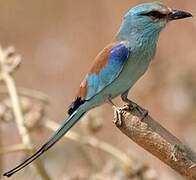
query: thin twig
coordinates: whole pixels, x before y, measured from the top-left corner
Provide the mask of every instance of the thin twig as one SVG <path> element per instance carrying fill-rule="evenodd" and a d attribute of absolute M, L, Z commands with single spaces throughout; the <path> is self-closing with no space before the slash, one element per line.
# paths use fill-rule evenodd
<path fill-rule="evenodd" d="M 17 152 L 30 150 L 31 149 L 27 149 L 25 145 L 24 147 L 24 144 L 15 144 L 17 145 L 8 146 L 10 147 L 5 147 L 0 149 L 0 156 L 4 154 L 10 153 L 14 153 Z"/>
<path fill-rule="evenodd" d="M 121 107 L 120 114 L 116 110 L 115 114 L 118 113 L 118 116 L 115 116 L 114 122 L 122 121 L 122 125 L 118 127 L 118 123 L 115 123 L 118 128 L 126 135 L 135 142 L 149 152 L 158 158 L 163 162 L 172 168 L 178 173 L 187 179 L 192 180 L 196 180 L 196 155 L 190 148 L 185 145 L 178 139 L 164 128 L 157 122 L 148 115 L 144 119 L 141 114 L 142 107 L 140 111 L 138 111 L 138 108 L 124 108 L 123 111 Z"/>
<path fill-rule="evenodd" d="M 19 96 L 20 95 L 32 98 L 43 102 L 48 103 L 49 99 L 49 97 L 43 93 L 39 91 L 26 88 L 20 87 L 16 88 L 18 89 Z M 6 86 L 0 86 L 0 94 L 7 94 L 8 92 Z"/>

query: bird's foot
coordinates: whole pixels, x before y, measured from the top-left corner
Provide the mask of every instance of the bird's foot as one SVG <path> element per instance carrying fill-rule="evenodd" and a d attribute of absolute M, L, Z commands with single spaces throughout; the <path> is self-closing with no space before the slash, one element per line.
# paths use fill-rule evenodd
<path fill-rule="evenodd" d="M 135 109 L 140 113 L 141 117 L 141 121 L 143 121 L 145 117 L 149 116 L 148 115 L 148 111 L 145 109 L 140 107 L 139 105 L 132 101 L 129 101 L 128 105 L 130 110 L 134 110 Z"/>
<path fill-rule="evenodd" d="M 122 126 L 122 114 L 123 108 L 120 108 L 116 107 L 116 105 L 112 102 L 111 97 L 112 96 L 109 96 L 107 102 L 111 105 L 112 105 L 114 112 L 114 121 L 113 119 L 114 124 L 118 127 Z"/>
<path fill-rule="evenodd" d="M 125 107 L 121 108 L 119 108 L 113 105 L 114 113 L 114 121 L 113 119 L 114 124 L 118 127 L 121 127 L 122 125 L 122 114 L 124 109 L 125 111 Z"/>

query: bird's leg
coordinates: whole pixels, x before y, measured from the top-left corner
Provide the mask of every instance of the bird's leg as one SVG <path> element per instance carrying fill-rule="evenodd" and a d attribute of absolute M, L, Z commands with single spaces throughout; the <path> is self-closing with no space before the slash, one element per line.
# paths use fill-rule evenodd
<path fill-rule="evenodd" d="M 108 102 L 111 106 L 112 105 L 114 112 L 114 121 L 113 119 L 114 124 L 117 124 L 115 125 L 119 127 L 122 126 L 122 109 L 121 109 L 117 107 L 116 106 L 112 101 L 111 96 L 109 96 L 108 98 Z"/>
<path fill-rule="evenodd" d="M 127 98 L 128 94 L 129 90 L 125 91 L 122 95 L 121 93 L 121 99 L 128 104 L 128 106 L 132 108 L 133 109 L 137 109 L 142 116 L 141 120 L 142 120 L 148 115 L 148 111 L 142 108 L 137 104 L 129 99 L 128 100 L 128 96 Z"/>

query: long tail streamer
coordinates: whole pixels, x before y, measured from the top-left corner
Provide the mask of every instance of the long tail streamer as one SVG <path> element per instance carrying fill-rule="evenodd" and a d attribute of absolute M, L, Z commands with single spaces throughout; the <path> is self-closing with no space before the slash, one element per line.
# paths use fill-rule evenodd
<path fill-rule="evenodd" d="M 45 152 L 53 146 L 65 133 L 69 131 L 69 130 L 85 113 L 85 112 L 78 109 L 78 110 L 75 111 L 64 123 L 54 134 L 48 141 L 47 143 L 46 143 L 37 151 L 31 156 L 23 162 L 14 168 L 7 172 L 2 175 L 4 176 L 10 177 L 11 176 L 25 167 L 39 157 Z"/>

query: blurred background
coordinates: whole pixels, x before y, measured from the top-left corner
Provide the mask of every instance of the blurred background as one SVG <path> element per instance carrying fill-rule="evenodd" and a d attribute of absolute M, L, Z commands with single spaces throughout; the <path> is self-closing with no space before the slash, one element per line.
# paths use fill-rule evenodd
<path fill-rule="evenodd" d="M 20 0 L 0 0 L 0 43 L 4 49 L 12 44 L 22 57 L 21 65 L 14 75 L 17 86 L 39 91 L 47 95 L 49 99 L 49 104 L 44 106 L 44 115 L 56 122 L 61 123 L 65 117 L 67 109 L 75 96 L 80 83 L 97 53 L 113 38 L 119 27 L 122 18 L 129 8 L 137 4 L 151 1 L 133 0 L 85 0 L 81 1 L 71 0 L 36 0 L 32 1 Z M 194 18 L 171 23 L 161 34 L 156 55 L 148 71 L 143 78 L 138 81 L 129 95 L 131 99 L 149 110 L 150 114 L 169 130 L 196 151 L 196 79 L 196 35 L 196 22 Z M 132 178 L 127 178 L 120 169 L 115 169 L 117 164 L 113 157 L 98 149 L 84 146 L 71 140 L 62 140 L 44 155 L 41 159 L 48 174 L 52 180 L 62 179 L 64 180 L 77 179 L 143 179 L 138 177 Z M 112 108 L 108 105 L 103 105 L 102 107 L 92 111 L 87 121 L 83 121 L 74 127 L 74 131 L 83 136 L 90 136 L 107 143 L 113 146 L 139 162 L 148 166 L 149 170 L 146 175 L 149 179 L 166 180 L 181 180 L 180 176 L 160 161 L 151 155 L 122 134 L 112 123 L 113 113 Z M 0 147 L 6 147 L 22 142 L 14 122 L 0 121 Z M 23 152 L 0 154 L 0 172 L 10 169 L 27 156 Z M 179 0 L 162 0 L 164 4 L 176 8 L 187 10 L 196 16 L 196 0 L 187 1 Z M 36 148 L 46 141 L 52 132 L 38 125 L 31 133 L 32 141 Z M 27 168 L 13 176 L 12 180 L 35 179 L 42 179 L 32 167 Z M 91 119 L 98 122 L 99 128 L 92 131 L 87 125 Z M 117 98 L 114 102 L 119 105 L 124 104 Z M 6 97 L 1 96 L 1 103 L 6 102 Z"/>

